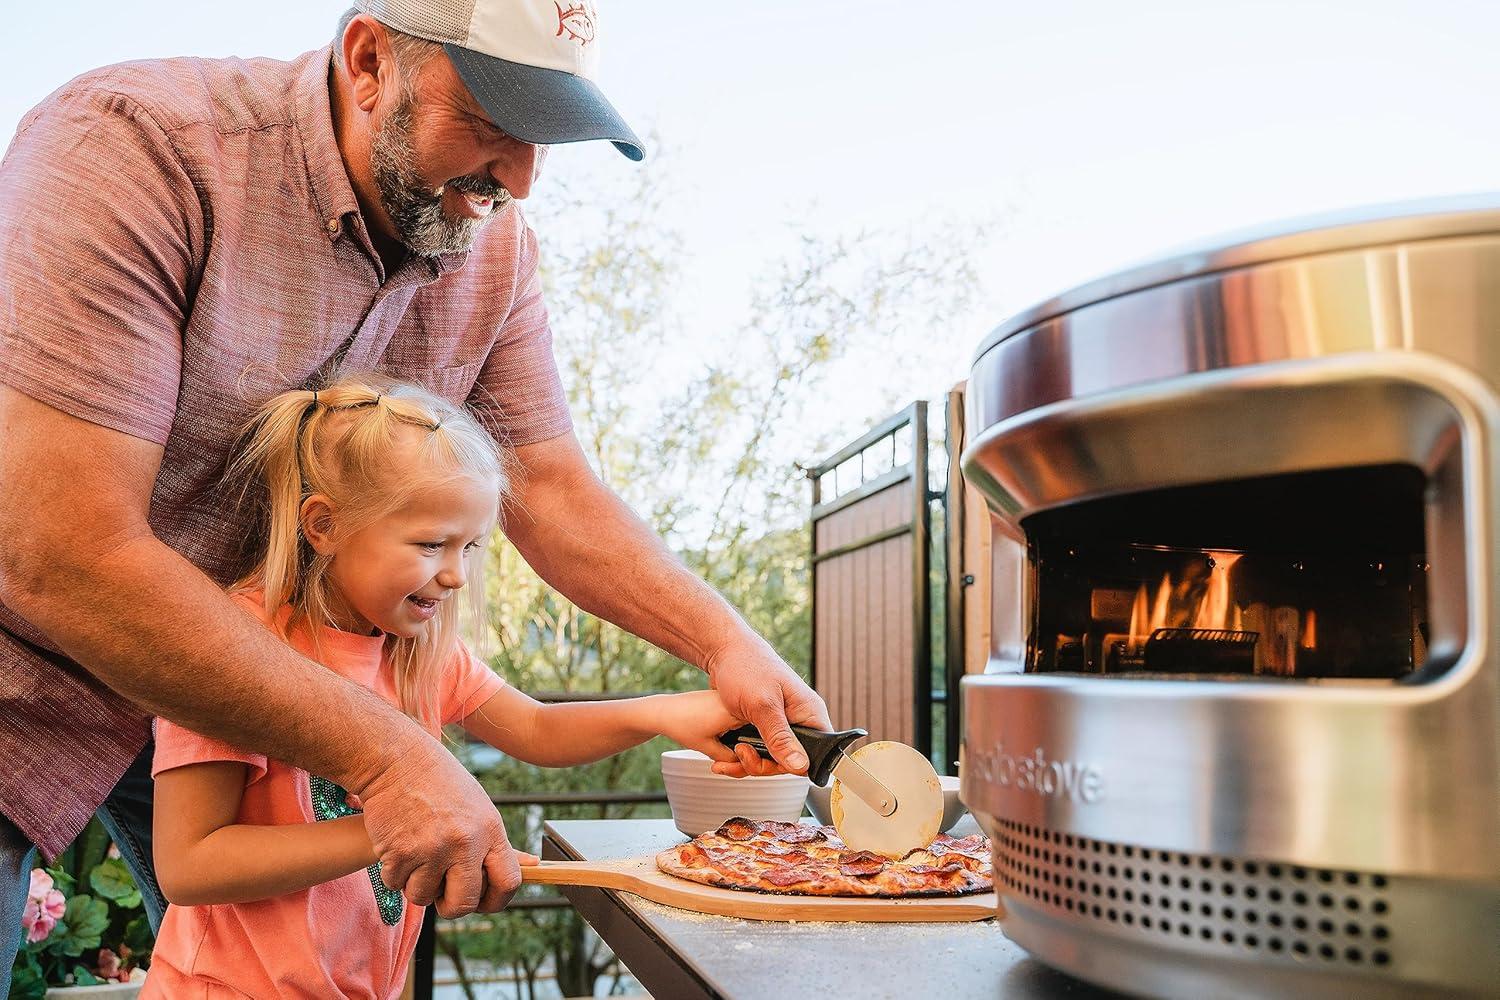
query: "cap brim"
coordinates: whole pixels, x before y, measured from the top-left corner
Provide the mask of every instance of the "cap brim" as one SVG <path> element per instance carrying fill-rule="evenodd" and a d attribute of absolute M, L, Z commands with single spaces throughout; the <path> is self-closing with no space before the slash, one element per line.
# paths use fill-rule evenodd
<path fill-rule="evenodd" d="M 612 141 L 622 154 L 637 162 L 645 158 L 644 146 L 591 80 L 562 71 L 525 65 L 478 53 L 448 42 L 443 45 L 463 81 L 497 127 L 523 142 L 545 145 L 604 139 Z"/>

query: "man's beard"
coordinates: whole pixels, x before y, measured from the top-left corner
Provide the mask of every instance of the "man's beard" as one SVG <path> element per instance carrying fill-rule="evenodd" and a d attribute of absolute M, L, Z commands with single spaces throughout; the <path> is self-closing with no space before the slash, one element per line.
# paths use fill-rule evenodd
<path fill-rule="evenodd" d="M 512 198 L 504 187 L 492 181 L 466 176 L 452 179 L 435 191 L 423 182 L 416 171 L 414 151 L 410 141 L 413 99 L 408 93 L 373 133 L 371 141 L 371 169 L 382 207 L 392 221 L 398 240 L 416 255 L 429 258 L 469 249 L 482 226 L 502 210 Z M 484 218 L 449 218 L 442 209 L 442 194 L 444 187 L 493 199 L 491 210 Z"/>

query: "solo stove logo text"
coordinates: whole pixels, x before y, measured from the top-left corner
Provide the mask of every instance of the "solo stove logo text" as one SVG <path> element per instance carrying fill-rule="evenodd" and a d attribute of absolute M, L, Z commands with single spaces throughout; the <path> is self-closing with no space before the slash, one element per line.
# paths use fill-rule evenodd
<path fill-rule="evenodd" d="M 1102 773 L 1093 765 L 1060 760 L 1048 760 L 1042 747 L 1036 747 L 1031 755 L 1016 757 L 1006 752 L 1003 744 L 997 744 L 993 750 L 982 750 L 974 754 L 973 763 L 983 778 L 1002 787 L 1011 787 L 1045 797 L 1068 798 L 1083 804 L 1092 804 L 1102 800 L 1104 792 Z"/>

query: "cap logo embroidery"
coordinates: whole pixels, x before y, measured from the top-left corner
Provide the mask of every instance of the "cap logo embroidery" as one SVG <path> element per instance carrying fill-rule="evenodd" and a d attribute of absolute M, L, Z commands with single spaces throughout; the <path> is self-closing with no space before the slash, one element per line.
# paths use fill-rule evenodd
<path fill-rule="evenodd" d="M 594 40 L 596 31 L 593 13 L 587 3 L 571 4 L 565 8 L 555 0 L 554 4 L 558 15 L 558 28 L 555 37 L 562 37 L 566 31 L 568 39 L 585 46 Z"/>

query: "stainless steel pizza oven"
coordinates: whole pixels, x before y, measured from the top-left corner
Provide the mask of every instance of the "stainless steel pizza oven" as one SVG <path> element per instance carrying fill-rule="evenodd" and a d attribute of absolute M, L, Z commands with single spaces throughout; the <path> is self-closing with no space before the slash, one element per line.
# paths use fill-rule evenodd
<path fill-rule="evenodd" d="M 980 347 L 970 381 L 965 475 L 985 494 L 992 512 L 993 641 L 987 673 L 964 681 L 963 797 L 992 837 L 1005 933 L 1050 965 L 1125 992 L 1179 997 L 1500 995 L 1500 666 L 1496 566 L 1500 503 L 1500 197 L 1402 206 L 1289 227 L 1145 266 L 1078 289 L 1004 323 Z"/>

